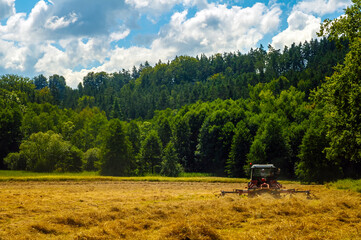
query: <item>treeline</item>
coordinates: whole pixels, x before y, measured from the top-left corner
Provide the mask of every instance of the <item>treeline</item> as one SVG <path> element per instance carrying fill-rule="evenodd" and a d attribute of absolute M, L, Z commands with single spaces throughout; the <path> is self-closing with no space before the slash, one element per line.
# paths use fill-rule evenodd
<path fill-rule="evenodd" d="M 355 31 L 353 22 L 359 22 L 360 8 L 359 0 L 353 5 L 347 9 L 345 17 L 326 23 L 321 27 L 321 33 L 330 34 L 330 39 L 314 40 L 285 48 L 282 52 L 271 47 L 266 51 L 262 48 L 251 50 L 248 54 L 232 53 L 195 57 L 180 56 L 167 63 L 159 63 L 152 67 L 147 62 L 131 72 L 125 71 L 111 74 L 105 73 L 89 73 L 76 89 L 68 88 L 62 76 L 54 75 L 48 79 L 41 75 L 31 79 L 10 75 L 0 77 L 0 131 L 2 168 L 19 169 L 34 171 L 67 171 L 98 170 L 105 175 L 130 175 L 161 174 L 176 177 L 181 171 L 210 173 L 219 176 L 245 177 L 249 163 L 272 163 L 280 167 L 284 178 L 298 178 L 306 182 L 322 182 L 345 177 L 361 177 L 361 128 L 358 123 L 361 116 L 360 77 L 361 53 L 359 30 Z"/>
<path fill-rule="evenodd" d="M 146 63 L 138 68 L 134 67 L 131 72 L 125 71 L 109 74 L 103 72 L 99 73 L 89 73 L 78 86 L 79 97 L 88 96 L 94 97 L 94 105 L 106 112 L 109 118 L 113 109 L 122 109 L 119 117 L 123 120 L 127 120 L 140 118 L 145 119 L 152 119 L 155 110 L 163 110 L 167 108 L 178 109 L 185 105 L 194 103 L 198 101 L 213 101 L 217 99 L 230 99 L 249 98 L 249 86 L 254 86 L 259 83 L 266 83 L 283 76 L 289 81 L 289 85 L 293 86 L 309 95 L 310 90 L 320 85 L 326 76 L 332 76 L 333 68 L 338 63 L 342 62 L 347 51 L 347 41 L 342 42 L 346 47 L 341 49 L 337 48 L 335 42 L 322 38 L 284 48 L 282 52 L 271 47 L 266 51 L 262 47 L 252 50 L 247 54 L 231 53 L 218 54 L 208 57 L 204 55 L 193 57 L 184 56 L 176 57 L 173 61 L 166 63 L 160 62 L 153 67 Z M 65 100 L 62 106 L 67 107 L 75 107 Z M 278 90 L 286 89 L 287 86 L 282 87 Z"/>
<path fill-rule="evenodd" d="M 282 52 L 269 46 L 268 52 L 262 47 L 252 50 L 246 54 L 241 54 L 240 52 L 219 54 L 208 57 L 204 55 L 195 57 L 183 56 L 177 57 L 172 61 L 165 63 L 160 62 L 153 67 L 146 62 L 137 68 L 133 67 L 132 71 L 123 70 L 115 73 L 92 72 L 85 76 L 76 89 L 72 89 L 66 86 L 64 77 L 57 75 L 50 76 L 48 80 L 42 75 L 35 77 L 32 81 L 38 93 L 28 92 L 30 101 L 39 103 L 46 102 L 65 108 L 82 108 L 88 103 L 106 112 L 108 118 L 112 118 L 115 113 L 120 120 L 145 119 L 152 119 L 156 110 L 163 110 L 167 108 L 178 109 L 185 105 L 194 103 L 198 101 L 213 101 L 217 99 L 230 99 L 249 98 L 249 86 L 254 86 L 259 83 L 267 83 L 282 76 L 286 77 L 290 85 L 305 93 L 307 98 L 311 90 L 316 88 L 325 80 L 325 76 L 331 76 L 333 72 L 333 67 L 342 62 L 348 50 L 348 40 L 343 40 L 342 44 L 345 48 L 337 48 L 335 42 L 323 38 L 285 47 Z M 282 86 L 280 90 L 287 89 L 288 86 Z"/>
<path fill-rule="evenodd" d="M 161 143 L 157 133 L 150 127 L 150 123 L 138 121 L 123 122 L 116 118 L 108 120 L 104 111 L 100 111 L 97 107 L 86 107 L 79 111 L 75 111 L 71 109 L 62 109 L 55 105 L 47 103 L 28 103 L 25 107 L 15 99 L 11 99 L 13 104 L 12 108 L 1 112 L 9 123 L 15 122 L 11 127 L 12 132 L 7 139 L 15 139 L 10 143 L 2 142 L 8 145 L 8 151 L 13 151 L 4 158 L 5 165 L 11 169 L 44 172 L 58 171 L 59 172 L 98 171 L 105 175 L 139 175 L 147 173 L 163 173 L 169 176 L 177 176 L 182 170 L 181 165 L 177 162 L 177 158 L 173 158 L 171 145 L 168 150 Z M 2 130 L 7 126 L 2 125 Z"/>
<path fill-rule="evenodd" d="M 250 89 L 251 98 L 235 100 L 216 100 L 212 102 L 199 101 L 195 104 L 187 105 L 178 110 L 167 109 L 155 112 L 155 116 L 147 121 L 143 120 L 121 121 L 117 118 L 108 120 L 106 114 L 97 107 L 86 107 L 80 110 L 64 109 L 49 103 L 29 103 L 25 106 L 15 100 L 10 111 L 14 111 L 12 122 L 18 122 L 18 131 L 12 138 L 18 137 L 19 151 L 5 156 L 5 162 L 9 168 L 36 171 L 62 171 L 101 170 L 102 173 L 112 175 L 136 175 L 150 173 L 162 173 L 175 176 L 183 170 L 190 172 L 206 172 L 221 176 L 245 177 L 244 167 L 250 161 L 257 163 L 272 161 L 283 169 L 284 176 L 290 178 L 294 177 L 294 167 L 297 161 L 298 147 L 307 128 L 310 109 L 304 100 L 305 94 L 292 87 L 277 94 L 280 85 L 289 86 L 287 79 L 282 77 L 265 84 L 260 83 Z"/>

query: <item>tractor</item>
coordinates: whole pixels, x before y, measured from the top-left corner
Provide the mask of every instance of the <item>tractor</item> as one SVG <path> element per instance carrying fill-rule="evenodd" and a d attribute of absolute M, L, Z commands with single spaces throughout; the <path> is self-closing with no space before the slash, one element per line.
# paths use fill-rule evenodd
<path fill-rule="evenodd" d="M 268 193 L 276 197 L 280 197 L 281 193 L 291 194 L 296 193 L 305 193 L 309 198 L 310 194 L 310 191 L 302 191 L 294 189 L 284 189 L 281 184 L 277 180 L 280 173 L 280 169 L 275 167 L 273 164 L 255 164 L 251 166 L 250 176 L 250 180 L 247 185 L 246 189 L 235 189 L 232 191 L 221 191 L 221 195 L 223 196 L 230 193 L 241 195 L 248 195 L 249 197 L 253 197 L 264 193 Z"/>

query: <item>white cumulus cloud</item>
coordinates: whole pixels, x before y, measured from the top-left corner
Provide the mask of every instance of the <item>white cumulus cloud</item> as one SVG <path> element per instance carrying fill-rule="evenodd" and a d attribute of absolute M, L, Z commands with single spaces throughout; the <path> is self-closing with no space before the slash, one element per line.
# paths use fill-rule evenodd
<path fill-rule="evenodd" d="M 104 64 L 105 60 L 109 53 L 109 46 L 105 43 L 108 39 L 101 38 L 97 38 L 85 39 L 87 40 L 75 38 L 73 39 L 62 40 L 57 44 L 53 41 L 49 41 L 47 44 L 42 46 L 40 51 L 43 53 L 43 56 L 38 59 L 34 67 L 37 72 L 41 72 L 47 75 L 68 73 L 73 71 L 73 68 L 78 67 L 85 69 L 95 61 L 99 62 L 99 64 Z M 70 85 L 74 87 L 77 83 Z M 110 44 L 109 40 L 107 44 Z M 68 77 L 65 74 L 64 77 Z M 78 82 L 82 79 L 80 78 Z"/>
<path fill-rule="evenodd" d="M 351 0 L 305 0 L 307 1 L 302 1 L 297 4 L 294 8 L 296 10 L 306 13 L 313 13 L 322 16 L 326 14 L 328 14 L 333 13 L 337 11 L 341 11 L 351 4 Z"/>
<path fill-rule="evenodd" d="M 11 41 L 28 42 L 40 41 L 45 40 L 47 36 L 42 26 L 45 21 L 46 23 L 48 8 L 49 6 L 43 1 L 39 1 L 33 8 L 28 16 L 24 13 L 17 13 L 8 18 L 6 25 L 0 27 L 0 37 L 7 40 Z"/>
<path fill-rule="evenodd" d="M 162 13 L 170 10 L 175 5 L 180 4 L 184 6 L 196 6 L 200 8 L 200 9 L 204 8 L 208 6 L 208 4 L 207 0 L 125 0 L 126 3 L 144 12 L 152 12 L 154 15 L 158 15 Z"/>
<path fill-rule="evenodd" d="M 121 28 L 119 31 L 113 32 L 110 34 L 110 40 L 111 42 L 116 41 L 118 41 L 125 38 L 130 34 L 130 30 L 128 29 L 124 30 L 124 32 Z"/>
<path fill-rule="evenodd" d="M 245 53 L 259 45 L 260 41 L 280 30 L 281 17 L 285 17 L 276 1 L 271 0 L 268 4 L 256 3 L 249 7 L 244 8 L 236 5 L 219 4 L 231 1 L 202 0 L 109 0 L 105 1 L 93 0 L 38 0 L 30 13 L 16 13 L 15 0 L 0 0 L 0 58 L 0 73 L 11 73 L 35 75 L 41 73 L 46 75 L 59 74 L 65 77 L 69 86 L 75 87 L 89 71 L 117 72 L 123 69 L 131 69 L 133 65 L 137 66 L 147 60 L 151 64 L 156 64 L 160 58 L 163 62 L 173 59 L 177 55 L 198 55 L 204 53 L 208 55 L 218 53 L 240 51 Z M 288 27 L 272 38 L 272 45 L 276 48 L 281 48 L 285 45 L 301 42 L 315 37 L 320 25 L 322 15 L 337 11 L 349 4 L 350 0 L 305 0 L 295 4 L 287 20 Z M 145 27 L 152 26 L 162 20 L 162 25 L 154 25 L 156 30 L 149 33 Z M 145 44 L 138 46 L 131 41 L 138 41 Z M 151 21 L 146 23 L 145 19 Z"/>
<path fill-rule="evenodd" d="M 8 17 L 14 14 L 15 14 L 15 0 L 0 0 L 0 20 Z"/>
<path fill-rule="evenodd" d="M 187 10 L 180 13 L 175 13 L 172 17 L 169 25 L 160 31 L 159 38 L 154 41 L 152 45 L 153 49 L 164 48 L 176 48 L 178 53 L 190 55 L 194 55 L 202 53 L 209 54 L 220 52 L 226 52 L 240 50 L 244 52 L 255 46 L 266 34 L 270 33 L 278 28 L 280 21 L 280 16 L 281 12 L 280 8 L 276 6 L 269 9 L 264 4 L 258 3 L 249 8 L 243 8 L 236 6 L 229 8 L 225 5 L 213 5 L 196 13 L 194 17 L 187 19 Z M 259 19 L 265 19 L 264 21 Z"/>
<path fill-rule="evenodd" d="M 4 41 L 0 39 L 0 58 L 1 56 L 0 66 L 6 69 L 11 69 L 19 71 L 23 71 L 25 69 L 26 57 L 28 53 L 28 49 L 25 47 L 21 46 L 17 46 L 14 44 L 10 42 L 6 41 Z M 12 54 L 7 54 L 9 52 Z"/>
<path fill-rule="evenodd" d="M 300 11 L 293 11 L 290 15 L 287 20 L 288 24 L 288 28 L 272 38 L 272 46 L 277 49 L 283 49 L 284 46 L 289 45 L 293 43 L 297 44 L 306 40 L 310 40 L 317 37 L 317 33 L 320 28 L 321 19 L 316 17 L 312 15 L 306 14 Z"/>
<path fill-rule="evenodd" d="M 225 5 L 220 5 L 212 4 L 206 9 L 201 10 L 193 17 L 187 19 L 188 11 L 174 13 L 168 25 L 164 26 L 154 40 L 149 48 L 135 46 L 128 48 L 117 47 L 108 53 L 108 59 L 102 65 L 86 70 L 75 72 L 69 70 L 66 74 L 66 79 L 74 84 L 71 85 L 76 87 L 80 73 L 85 74 L 90 71 L 99 71 L 114 72 L 123 69 L 131 69 L 132 66 L 137 66 L 146 60 L 151 64 L 155 64 L 159 59 L 163 61 L 172 59 L 177 55 L 195 55 L 203 53 L 210 55 L 219 52 L 232 52 L 238 49 L 244 52 L 257 45 L 264 35 L 276 30 L 279 26 L 281 10 L 276 6 L 269 9 L 263 4 L 257 3 L 253 7 L 247 8 L 234 7 L 229 8 Z M 263 17 L 264 21 L 260 21 Z"/>
<path fill-rule="evenodd" d="M 59 18 L 58 16 L 53 16 L 48 19 L 45 24 L 45 28 L 51 29 L 53 30 L 63 28 L 68 26 L 73 23 L 75 23 L 78 19 L 78 17 L 76 13 L 70 13 L 69 15 L 65 17 L 65 16 Z"/>
<path fill-rule="evenodd" d="M 245 52 L 257 45 L 264 35 L 276 30 L 279 26 L 281 11 L 278 6 L 268 7 L 263 4 L 259 3 L 247 8 L 242 8 L 238 6 L 229 7 L 221 4 L 209 4 L 204 0 L 175 0 L 171 1 L 155 0 L 150 1 L 138 0 L 125 0 L 128 5 L 133 5 L 133 11 L 119 1 L 113 1 L 113 9 L 109 6 L 99 12 L 101 14 L 117 17 L 119 12 L 124 11 L 123 7 L 129 10 L 128 16 L 138 16 L 137 9 L 150 5 L 164 10 L 175 4 L 183 4 L 183 6 L 204 6 L 194 15 L 189 17 L 187 10 L 174 13 L 168 24 L 164 25 L 148 47 L 131 46 L 127 48 L 111 44 L 129 36 L 132 30 L 132 26 L 123 21 L 118 22 L 117 28 L 114 20 L 101 19 L 97 22 L 93 22 L 92 6 L 85 10 L 75 7 L 67 12 L 63 10 L 66 2 L 71 2 L 77 5 L 74 0 L 67 0 L 61 3 L 55 0 L 51 5 L 41 0 L 35 6 L 29 15 L 18 13 L 9 18 L 6 25 L 0 27 L 0 37 L 9 47 L 0 48 L 0 53 L 7 57 L 8 62 L 6 66 L 0 64 L 1 68 L 14 69 L 17 64 L 19 70 L 26 70 L 29 62 L 33 62 L 33 71 L 47 75 L 58 74 L 63 75 L 70 86 L 75 87 L 89 71 L 98 71 L 115 72 L 123 69 L 130 69 L 133 65 L 137 66 L 147 60 L 152 64 L 156 63 L 160 58 L 163 62 L 172 59 L 177 55 L 195 55 L 203 53 L 210 55 L 218 52 L 222 53 L 239 50 Z M 89 21 L 96 28 L 87 30 Z M 6 49 L 12 49 L 19 54 L 15 55 Z M 80 24 L 84 29 L 77 31 Z M 92 19 L 84 18 L 89 15 Z"/>

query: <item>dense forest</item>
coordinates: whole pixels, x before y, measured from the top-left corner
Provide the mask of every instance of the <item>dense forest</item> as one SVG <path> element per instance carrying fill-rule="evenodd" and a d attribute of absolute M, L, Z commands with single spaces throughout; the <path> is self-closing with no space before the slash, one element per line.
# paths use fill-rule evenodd
<path fill-rule="evenodd" d="M 0 169 L 37 171 L 41 172 L 98 171 L 102 174 L 120 176 L 154 174 L 177 176 L 183 171 L 209 173 L 217 176 L 246 177 L 249 163 L 272 163 L 281 168 L 282 177 L 320 183 L 346 177 L 361 178 L 361 172 L 361 108 L 361 30 L 361 1 L 354 1 L 353 5 L 347 9 L 344 16 L 332 21 L 328 20 L 323 23 L 319 35 L 325 37 L 286 47 L 281 51 L 269 46 L 267 51 L 261 46 L 244 55 L 239 52 L 192 57 L 180 56 L 166 63 L 159 62 L 153 67 L 146 62 L 130 71 L 124 70 L 114 73 L 88 73 L 75 90 L 67 86 L 65 78 L 56 74 L 47 78 L 42 75 L 30 79 L 15 75 L 0 76 Z"/>

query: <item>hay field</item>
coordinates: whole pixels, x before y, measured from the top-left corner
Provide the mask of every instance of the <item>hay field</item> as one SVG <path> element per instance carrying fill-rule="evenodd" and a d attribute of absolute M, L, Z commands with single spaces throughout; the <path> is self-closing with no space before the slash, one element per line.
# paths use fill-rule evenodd
<path fill-rule="evenodd" d="M 215 194 L 222 190 L 244 187 L 239 183 L 173 182 L 125 182 L 105 181 L 97 182 L 82 181 L 78 182 L 0 182 L 0 239 L 361 239 L 361 193 L 329 189 L 324 186 L 306 186 L 287 184 L 288 188 L 309 189 L 317 196 L 309 200 L 303 195 L 276 199 L 266 195 L 254 198 L 234 196 L 216 197 Z"/>

